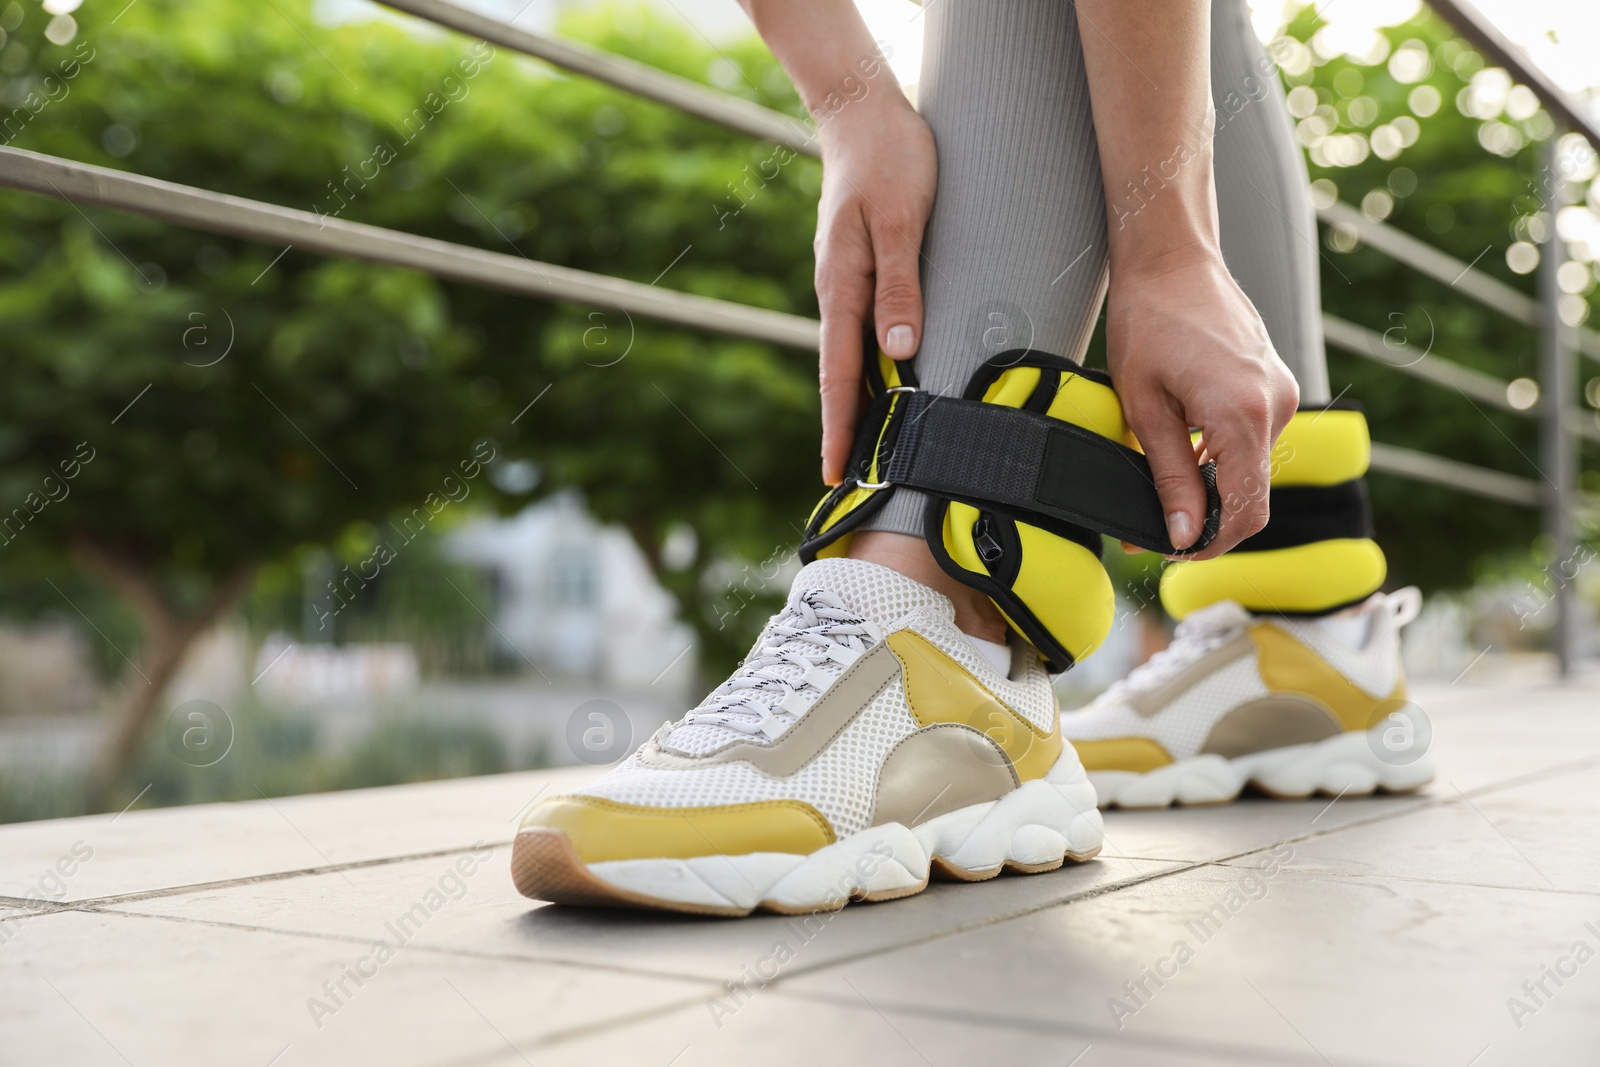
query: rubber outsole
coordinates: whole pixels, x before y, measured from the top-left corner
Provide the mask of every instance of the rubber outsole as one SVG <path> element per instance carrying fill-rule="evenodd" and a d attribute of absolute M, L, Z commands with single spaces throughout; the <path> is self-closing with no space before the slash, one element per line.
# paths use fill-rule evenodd
<path fill-rule="evenodd" d="M 1367 796 L 1377 793 L 1406 794 L 1425 787 L 1436 776 L 1432 755 L 1425 754 L 1406 764 L 1393 763 L 1378 757 L 1373 736 L 1381 728 L 1346 733 L 1314 743 L 1273 749 L 1232 759 L 1212 754 L 1190 757 L 1147 772 L 1095 771 L 1089 774 L 1102 808 L 1147 809 L 1174 806 L 1214 806 L 1233 802 L 1249 786 L 1276 800 L 1298 800 L 1316 796 Z"/>
<path fill-rule="evenodd" d="M 531 827 L 516 834 L 510 868 L 518 891 L 531 898 L 572 906 L 655 909 L 710 916 L 736 917 L 758 912 L 801 914 L 838 910 L 851 901 L 880 902 L 916 895 L 935 878 L 964 882 L 986 881 L 1006 872 L 1035 875 L 1094 858 L 1103 843 L 1103 828 L 1090 783 L 1083 769 L 1058 766 L 1049 779 L 1029 782 L 1000 799 L 951 812 L 910 829 L 896 822 L 868 828 L 807 855 L 762 853 L 675 858 L 647 858 L 586 864 L 564 831 Z"/>

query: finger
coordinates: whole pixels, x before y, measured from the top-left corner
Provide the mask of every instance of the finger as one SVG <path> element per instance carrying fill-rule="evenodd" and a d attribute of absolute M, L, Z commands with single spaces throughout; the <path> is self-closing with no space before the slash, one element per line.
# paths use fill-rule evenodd
<path fill-rule="evenodd" d="M 1216 463 L 1218 493 L 1222 506 L 1222 520 L 1217 537 L 1209 547 L 1195 558 L 1212 558 L 1225 552 L 1264 527 L 1270 514 L 1271 447 L 1273 442 L 1272 420 L 1266 410 L 1235 408 L 1224 422 L 1206 428 L 1205 436 L 1208 452 Z"/>
<path fill-rule="evenodd" d="M 842 482 L 854 437 L 861 386 L 865 313 L 870 295 L 870 282 L 864 276 L 823 278 L 825 268 L 819 264 L 819 298 L 822 319 L 819 370 L 823 430 L 822 451 L 822 477 L 825 484 L 832 486 Z"/>
<path fill-rule="evenodd" d="M 1175 548 L 1181 550 L 1193 544 L 1199 537 L 1207 507 L 1206 492 L 1186 421 L 1164 397 L 1126 411 L 1129 421 L 1146 455 L 1166 519 L 1169 538 Z"/>
<path fill-rule="evenodd" d="M 882 215 L 874 214 L 873 236 L 876 280 L 873 315 L 878 343 L 884 353 L 898 361 L 914 356 L 921 339 L 923 309 L 919 273 L 919 264 L 922 223 L 907 221 L 893 222 Z"/>

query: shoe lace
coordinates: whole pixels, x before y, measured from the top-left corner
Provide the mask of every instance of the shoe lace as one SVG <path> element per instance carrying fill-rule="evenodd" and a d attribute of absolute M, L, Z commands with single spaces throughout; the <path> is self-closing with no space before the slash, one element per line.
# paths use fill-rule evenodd
<path fill-rule="evenodd" d="M 1250 623 L 1249 615 L 1234 602 L 1225 601 L 1197 610 L 1178 623 L 1171 643 L 1107 689 L 1102 699 L 1112 699 L 1124 693 L 1146 691 L 1157 687 L 1209 652 L 1224 644 Z"/>
<path fill-rule="evenodd" d="M 844 669 L 883 637 L 881 629 L 846 607 L 831 591 L 806 589 L 769 623 L 761 643 L 726 682 L 712 692 L 701 706 L 689 712 L 679 725 L 721 725 L 749 735 L 779 736 Z M 834 671 L 823 669 L 829 663 L 838 665 Z"/>

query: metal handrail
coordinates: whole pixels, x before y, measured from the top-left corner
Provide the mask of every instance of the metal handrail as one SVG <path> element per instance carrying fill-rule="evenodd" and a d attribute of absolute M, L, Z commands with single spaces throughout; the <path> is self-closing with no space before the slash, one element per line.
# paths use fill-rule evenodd
<path fill-rule="evenodd" d="M 1389 345 L 1381 334 L 1324 312 L 1322 317 L 1324 338 L 1329 345 L 1438 386 L 1454 389 L 1466 396 L 1502 410 L 1525 416 L 1529 411 L 1515 408 L 1508 399 L 1506 381 L 1432 354 L 1424 348 L 1424 355 L 1406 358 L 1413 349 L 1410 345 L 1396 347 Z"/>
<path fill-rule="evenodd" d="M 1325 342 L 1344 351 L 1438 386 L 1453 389 L 1469 399 L 1479 401 L 1503 411 L 1526 418 L 1540 417 L 1538 405 L 1520 408 L 1512 404 L 1508 395 L 1509 382 L 1444 358 L 1424 349 L 1422 355 L 1412 356 L 1413 346 L 1391 346 L 1381 334 L 1325 313 L 1322 318 Z M 1600 443 L 1600 426 L 1596 426 L 1583 409 L 1569 406 L 1567 412 L 1568 432 Z"/>
<path fill-rule="evenodd" d="M 1369 219 L 1357 207 L 1338 201 L 1317 210 L 1319 217 L 1327 224 L 1350 232 L 1363 242 L 1398 262 L 1433 278 L 1517 322 L 1532 327 L 1539 326 L 1539 302 L 1521 291 L 1393 226 Z M 1586 329 L 1574 329 L 1573 334 L 1581 352 L 1600 361 L 1600 333 Z"/>
<path fill-rule="evenodd" d="M 744 99 L 611 53 L 569 40 L 551 37 L 520 29 L 510 23 L 443 0 L 379 0 L 386 6 L 510 49 L 748 135 L 780 143 L 803 154 L 820 157 L 820 149 L 815 130 L 808 123 Z"/>
<path fill-rule="evenodd" d="M 0 147 L 0 185 L 41 193 L 72 203 L 107 207 L 227 235 L 284 244 L 311 251 L 415 269 L 436 276 L 551 300 L 596 304 L 660 321 L 807 350 L 818 349 L 820 325 L 815 320 L 494 252 L 275 205 L 7 147 Z"/>
<path fill-rule="evenodd" d="M 821 324 L 812 319 L 689 294 L 293 209 L 7 147 L 0 147 L 0 184 L 52 196 L 70 203 L 107 207 L 232 236 L 284 244 L 311 251 L 415 269 L 435 276 L 548 299 L 596 303 L 648 318 L 811 351 L 818 349 Z M 1433 356 L 1405 366 L 1394 364 L 1380 335 L 1332 316 L 1323 316 L 1329 342 L 1435 384 L 1451 387 L 1502 409 L 1515 411 L 1506 400 L 1504 381 Z M 1374 467 L 1516 504 L 1529 504 L 1535 482 L 1450 460 L 1430 465 L 1408 450 L 1375 444 L 1391 460 Z"/>
<path fill-rule="evenodd" d="M 1539 483 L 1534 480 L 1459 462 L 1440 456 L 1373 441 L 1371 445 L 1370 465 L 1372 469 L 1416 480 L 1425 481 L 1520 506 L 1537 507 L 1541 497 Z"/>

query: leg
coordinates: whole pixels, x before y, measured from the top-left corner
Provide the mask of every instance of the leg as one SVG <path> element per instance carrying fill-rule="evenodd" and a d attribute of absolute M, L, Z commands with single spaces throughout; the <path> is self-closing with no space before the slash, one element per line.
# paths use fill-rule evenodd
<path fill-rule="evenodd" d="M 935 134 L 939 155 L 938 192 L 924 242 L 922 278 L 926 306 L 924 336 L 917 360 L 918 379 L 931 393 L 958 393 L 982 361 L 1007 349 L 1032 347 L 1082 361 L 1105 294 L 1107 263 L 1106 217 L 1088 88 L 1074 7 L 1040 0 L 942 0 L 926 10 L 925 47 L 917 106 Z M 933 560 L 921 536 L 925 497 L 901 490 L 855 539 L 850 555 L 886 564 L 943 592 L 955 601 L 962 628 L 993 641 L 1003 637 L 1004 624 L 986 598 L 948 578 Z"/>
<path fill-rule="evenodd" d="M 1222 248 L 1228 267 L 1260 313 L 1276 349 L 1299 382 L 1303 405 L 1327 404 L 1330 396 L 1321 324 L 1319 262 L 1316 225 L 1303 155 L 1292 135 L 1292 125 L 1276 69 L 1254 33 L 1246 0 L 1214 0 L 1212 10 L 1211 57 L 1212 90 L 1217 116 L 1214 162 Z"/>

